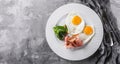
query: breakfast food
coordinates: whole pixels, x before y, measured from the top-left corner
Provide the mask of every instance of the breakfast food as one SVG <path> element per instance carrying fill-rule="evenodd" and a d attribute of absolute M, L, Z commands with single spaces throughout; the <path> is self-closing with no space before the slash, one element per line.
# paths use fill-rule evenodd
<path fill-rule="evenodd" d="M 72 13 L 69 13 L 65 21 L 65 23 L 68 29 L 68 33 L 71 34 L 77 34 L 81 32 L 82 32 L 83 28 L 84 30 L 85 22 L 84 21 L 78 13 L 70 12 Z"/>
<path fill-rule="evenodd" d="M 86 25 L 84 20 L 79 14 L 74 12 L 72 12 L 68 13 L 68 14 L 65 21 L 65 25 L 63 26 L 56 26 L 53 28 L 56 36 L 57 36 L 58 39 L 63 40 L 64 40 L 65 46 L 67 48 L 74 48 L 82 46 L 89 42 L 91 40 L 95 33 L 94 26 L 92 25 Z"/>
<path fill-rule="evenodd" d="M 79 34 L 79 38 L 83 41 L 83 44 L 85 44 L 90 41 L 90 38 L 91 40 L 95 33 L 94 28 L 95 27 L 88 25 L 86 25 L 84 28 L 83 32 Z"/>
<path fill-rule="evenodd" d="M 55 33 L 58 38 L 58 39 L 63 40 L 65 39 L 63 38 L 67 35 L 67 31 L 68 31 L 66 26 L 56 26 L 53 28 Z"/>
<path fill-rule="evenodd" d="M 66 36 L 65 39 L 65 44 L 66 48 L 73 48 L 78 47 L 83 45 L 83 41 L 79 38 L 79 34 L 77 34 L 70 36 Z"/>

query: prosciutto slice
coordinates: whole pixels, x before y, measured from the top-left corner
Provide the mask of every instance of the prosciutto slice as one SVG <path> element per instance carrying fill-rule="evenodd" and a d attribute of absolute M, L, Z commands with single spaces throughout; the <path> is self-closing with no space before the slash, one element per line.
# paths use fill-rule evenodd
<path fill-rule="evenodd" d="M 75 34 L 77 35 L 67 36 L 65 38 L 65 44 L 66 48 L 73 48 L 82 46 L 83 44 L 82 40 L 79 38 L 79 34 Z"/>

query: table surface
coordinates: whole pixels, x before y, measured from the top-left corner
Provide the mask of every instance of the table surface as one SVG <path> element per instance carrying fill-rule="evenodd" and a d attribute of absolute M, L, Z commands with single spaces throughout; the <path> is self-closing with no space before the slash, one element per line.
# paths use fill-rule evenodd
<path fill-rule="evenodd" d="M 73 62 L 65 60 L 59 57 L 53 52 L 52 51 L 49 47 L 46 40 L 45 35 L 45 29 L 47 21 L 49 17 L 52 13 L 54 10 L 63 5 L 68 3 L 75 2 L 80 3 L 80 1 L 76 0 L 39 0 L 0 0 L 0 64 L 37 64 L 74 64 L 72 63 L 76 64 L 84 62 L 83 64 L 86 64 L 85 61 L 77 62 Z M 117 19 L 118 21 L 118 27 L 120 30 L 120 13 L 118 13 L 120 10 L 120 0 L 111 0 L 111 8 L 113 13 Z"/>

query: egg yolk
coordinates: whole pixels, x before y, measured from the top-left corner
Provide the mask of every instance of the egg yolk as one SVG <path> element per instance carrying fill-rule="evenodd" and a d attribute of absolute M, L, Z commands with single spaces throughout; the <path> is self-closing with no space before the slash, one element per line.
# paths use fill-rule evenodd
<path fill-rule="evenodd" d="M 93 30 L 91 26 L 85 26 L 84 31 L 83 29 L 83 33 L 85 33 L 87 35 L 91 35 L 93 32 Z"/>
<path fill-rule="evenodd" d="M 74 16 L 72 20 L 72 24 L 77 25 L 79 25 L 81 23 L 82 19 L 78 16 Z"/>

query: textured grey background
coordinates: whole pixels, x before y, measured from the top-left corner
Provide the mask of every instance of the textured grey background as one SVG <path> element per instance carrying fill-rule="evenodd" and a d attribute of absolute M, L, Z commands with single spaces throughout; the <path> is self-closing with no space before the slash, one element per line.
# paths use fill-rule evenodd
<path fill-rule="evenodd" d="M 75 2 L 80 3 L 80 1 L 78 0 L 0 0 L 0 64 L 74 64 L 87 64 L 86 60 L 87 61 L 91 61 L 91 59 L 83 60 L 85 61 L 76 62 L 68 61 L 63 59 L 59 57 L 53 52 L 52 52 L 47 43 L 45 37 L 45 28 L 47 21 L 49 17 L 52 13 L 54 10 L 63 5 L 68 3 Z M 111 8 L 114 14 L 118 21 L 118 26 L 120 30 L 120 13 L 118 13 L 120 10 L 120 0 L 111 0 Z"/>

